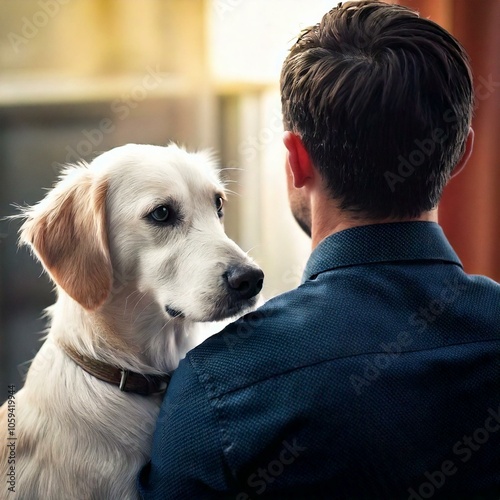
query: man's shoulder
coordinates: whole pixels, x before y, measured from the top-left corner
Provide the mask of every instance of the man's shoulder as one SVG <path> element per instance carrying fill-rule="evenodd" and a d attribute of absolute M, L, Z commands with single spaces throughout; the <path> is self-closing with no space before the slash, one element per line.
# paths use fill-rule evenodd
<path fill-rule="evenodd" d="M 408 338 L 407 350 L 442 349 L 464 341 L 481 342 L 500 337 L 500 285 L 485 277 L 468 275 L 456 266 L 443 266 L 442 270 L 435 267 L 423 269 L 379 265 L 369 270 L 361 267 L 322 273 L 315 280 L 307 281 L 296 289 L 273 298 L 255 311 L 244 316 L 188 353 L 187 360 L 201 379 L 219 395 L 256 384 L 273 377 L 283 377 L 297 370 L 341 360 L 345 363 L 368 353 L 384 353 L 384 347 Z"/>
<path fill-rule="evenodd" d="M 373 308 L 365 302 L 369 289 L 371 279 L 366 271 L 351 268 L 342 271 L 326 272 L 312 280 L 308 280 L 296 288 L 272 298 L 256 310 L 245 315 L 205 341 L 187 354 L 186 360 L 212 396 L 216 397 L 277 378 L 286 385 L 288 378 L 298 371 L 332 362 L 339 358 L 345 359 L 370 350 L 377 340 L 366 333 L 366 323 L 370 321 Z"/>
<path fill-rule="evenodd" d="M 307 340 L 311 326 L 309 322 L 317 290 L 307 283 L 295 289 L 277 296 L 269 300 L 256 310 L 246 314 L 234 322 L 228 325 L 220 332 L 210 337 L 187 354 L 187 360 L 201 379 L 209 385 L 211 381 L 223 392 L 230 392 L 242 387 L 246 387 L 261 380 L 293 369 L 297 364 L 297 355 L 302 355 L 302 365 L 316 359 L 316 351 L 312 339 Z"/>

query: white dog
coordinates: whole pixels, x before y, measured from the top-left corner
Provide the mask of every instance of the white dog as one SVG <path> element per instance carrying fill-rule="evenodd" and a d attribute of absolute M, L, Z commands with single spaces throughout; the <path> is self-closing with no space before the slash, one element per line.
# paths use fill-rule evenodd
<path fill-rule="evenodd" d="M 224 192 L 212 159 L 205 153 L 188 153 L 174 145 L 166 147 L 130 144 L 104 153 L 89 165 L 68 166 L 58 183 L 39 204 L 25 211 L 26 220 L 21 229 L 21 242 L 29 244 L 57 286 L 58 300 L 50 309 L 51 324 L 47 338 L 31 365 L 24 388 L 16 394 L 10 416 L 15 412 L 15 460 L 12 474 L 12 455 L 3 437 L 0 455 L 1 486 L 0 497 L 50 500 L 69 499 L 137 499 L 135 480 L 140 468 L 148 459 L 155 422 L 168 376 L 187 351 L 207 336 L 201 323 L 235 316 L 254 305 L 262 285 L 263 273 L 236 244 L 225 235 L 222 224 Z M 0 410 L 0 427 L 2 434 L 7 430 L 7 408 L 5 404 Z M 5 483 L 8 472 L 15 482 L 15 494 L 10 497 Z"/>

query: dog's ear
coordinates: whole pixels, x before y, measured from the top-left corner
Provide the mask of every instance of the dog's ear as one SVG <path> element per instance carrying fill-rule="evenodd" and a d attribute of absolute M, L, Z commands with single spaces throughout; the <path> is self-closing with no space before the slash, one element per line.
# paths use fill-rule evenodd
<path fill-rule="evenodd" d="M 25 213 L 26 220 L 20 230 L 20 243 L 29 244 L 53 280 L 70 296 L 88 310 L 95 310 L 105 302 L 112 288 L 112 268 L 110 260 L 106 228 L 105 202 L 107 187 L 107 180 L 94 180 L 91 170 L 81 165 L 68 168 L 56 185 L 39 204 L 27 209 Z"/>

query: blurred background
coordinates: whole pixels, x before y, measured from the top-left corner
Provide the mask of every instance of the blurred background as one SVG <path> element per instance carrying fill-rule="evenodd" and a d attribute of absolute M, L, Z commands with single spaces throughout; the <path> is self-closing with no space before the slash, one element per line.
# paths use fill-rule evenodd
<path fill-rule="evenodd" d="M 0 217 L 16 213 L 13 204 L 34 204 L 53 183 L 62 164 L 80 159 L 90 160 L 103 151 L 128 142 L 159 144 L 175 141 L 191 149 L 210 148 L 217 152 L 235 195 L 230 197 L 226 212 L 227 233 L 255 258 L 266 272 L 265 297 L 269 297 L 298 285 L 309 251 L 309 240 L 301 233 L 289 213 L 284 181 L 284 153 L 278 83 L 282 60 L 301 29 L 315 23 L 338 2 L 317 0 L 105 0 L 0 0 Z M 476 133 L 475 151 L 467 168 L 446 188 L 439 219 L 467 271 L 500 280 L 500 36 L 500 0 L 400 0 L 449 29 L 462 42 L 471 56 L 478 102 L 473 123 Z M 20 388 L 30 361 L 38 349 L 45 324 L 41 311 L 55 299 L 51 284 L 25 248 L 17 249 L 18 221 L 0 221 L 0 389 L 0 401 L 6 400 L 8 383 Z"/>

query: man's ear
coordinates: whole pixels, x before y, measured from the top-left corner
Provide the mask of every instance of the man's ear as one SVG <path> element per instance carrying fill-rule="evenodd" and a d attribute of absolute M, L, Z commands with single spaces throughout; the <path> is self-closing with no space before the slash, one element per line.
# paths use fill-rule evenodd
<path fill-rule="evenodd" d="M 315 177 L 315 173 L 313 165 L 309 155 L 300 137 L 296 134 L 287 130 L 284 134 L 283 139 L 284 144 L 288 152 L 287 158 L 290 169 L 290 173 L 292 177 L 293 185 L 296 188 L 303 188 L 309 181 Z"/>
<path fill-rule="evenodd" d="M 473 129 L 469 127 L 469 132 L 466 141 L 464 152 L 461 158 L 455 167 L 451 174 L 451 178 L 455 177 L 462 172 L 466 165 L 473 151 L 474 139 L 475 134 Z"/>
<path fill-rule="evenodd" d="M 84 166 L 75 166 L 67 169 L 57 184 L 40 203 L 26 210 L 25 214 L 26 220 L 20 230 L 20 242 L 30 246 L 54 282 L 76 301 L 89 310 L 97 309 L 107 299 L 112 287 L 112 269 L 107 238 L 105 215 L 105 203 L 107 184 L 105 180 L 95 181 L 90 171 Z"/>

